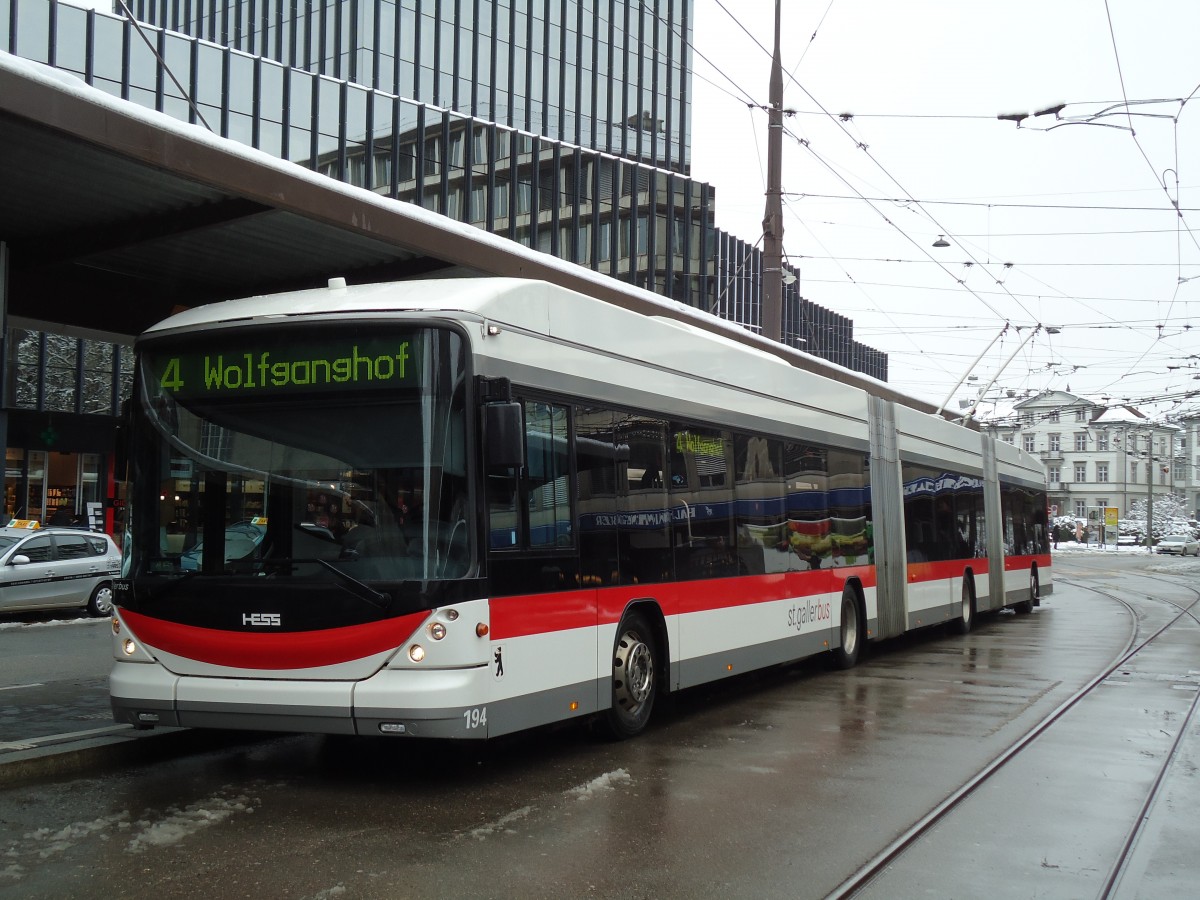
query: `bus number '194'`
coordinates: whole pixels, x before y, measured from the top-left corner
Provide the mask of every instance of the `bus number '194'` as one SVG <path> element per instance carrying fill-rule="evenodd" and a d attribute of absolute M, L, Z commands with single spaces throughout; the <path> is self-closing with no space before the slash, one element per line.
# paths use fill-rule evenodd
<path fill-rule="evenodd" d="M 487 721 L 486 706 L 479 708 L 473 708 L 465 711 L 464 715 L 466 722 L 466 729 L 471 730 L 486 726 Z"/>

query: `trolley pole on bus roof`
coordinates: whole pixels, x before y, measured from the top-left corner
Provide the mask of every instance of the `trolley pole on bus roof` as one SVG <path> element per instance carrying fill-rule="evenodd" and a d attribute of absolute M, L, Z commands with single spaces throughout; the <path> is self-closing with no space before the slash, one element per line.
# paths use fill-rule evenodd
<path fill-rule="evenodd" d="M 783 290 L 782 248 L 783 232 L 781 186 L 783 111 L 783 87 L 780 44 L 781 0 L 775 1 L 774 47 L 770 80 L 767 180 L 765 215 L 763 222 L 764 257 L 762 295 L 762 334 L 773 341 L 781 341 Z"/>

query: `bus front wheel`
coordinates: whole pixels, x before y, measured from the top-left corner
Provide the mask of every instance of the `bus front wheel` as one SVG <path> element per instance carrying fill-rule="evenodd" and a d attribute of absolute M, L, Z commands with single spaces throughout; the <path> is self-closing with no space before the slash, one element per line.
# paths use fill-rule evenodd
<path fill-rule="evenodd" d="M 640 612 L 631 612 L 623 617 L 618 628 L 612 659 L 612 705 L 603 718 L 604 731 L 612 738 L 623 739 L 637 735 L 646 727 L 657 695 L 658 676 L 654 638 L 648 620 Z"/>

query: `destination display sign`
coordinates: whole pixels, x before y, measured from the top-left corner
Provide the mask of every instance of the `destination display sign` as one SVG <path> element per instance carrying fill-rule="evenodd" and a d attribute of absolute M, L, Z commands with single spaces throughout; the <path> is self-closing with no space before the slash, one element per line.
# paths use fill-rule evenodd
<path fill-rule="evenodd" d="M 177 398 L 242 399 L 296 393 L 330 393 L 395 388 L 416 385 L 418 377 L 417 342 L 411 333 L 387 338 L 358 335 L 317 341 L 296 341 L 294 333 L 285 347 L 274 335 L 264 335 L 261 343 L 224 346 L 215 341 L 211 346 L 177 352 L 148 350 L 143 356 L 145 374 L 163 393 Z"/>

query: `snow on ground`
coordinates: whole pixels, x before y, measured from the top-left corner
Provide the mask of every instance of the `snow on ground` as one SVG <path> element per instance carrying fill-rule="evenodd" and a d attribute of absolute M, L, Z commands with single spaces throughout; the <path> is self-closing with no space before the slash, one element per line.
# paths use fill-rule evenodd
<path fill-rule="evenodd" d="M 1052 556 L 1062 559 L 1098 554 L 1118 554 L 1131 561 L 1139 557 L 1150 562 L 1147 570 L 1164 574 L 1193 574 L 1200 571 L 1200 558 L 1194 557 L 1182 558 L 1173 554 L 1163 554 L 1152 552 L 1143 546 L 1122 544 L 1117 546 L 1068 542 L 1060 541 L 1057 549 L 1052 549 Z"/>
<path fill-rule="evenodd" d="M 470 837 L 481 840 L 495 833 L 516 833 L 510 826 L 519 821 L 529 817 L 535 808 L 531 806 L 525 806 L 506 814 L 494 822 L 471 829 L 468 833 Z"/>
<path fill-rule="evenodd" d="M 0 621 L 0 631 L 21 628 L 35 628 L 64 626 L 109 624 L 111 620 L 107 617 L 101 617 L 97 618 L 80 616 L 76 618 L 66 619 L 58 619 L 39 621 Z"/>
<path fill-rule="evenodd" d="M 22 838 L 7 847 L 1 857 L 0 883 L 21 881 L 37 866 L 56 862 L 78 845 L 94 841 L 106 842 L 117 836 L 126 836 L 135 829 L 139 829 L 126 846 L 126 852 L 137 854 L 151 849 L 172 846 L 203 829 L 222 823 L 236 814 L 251 814 L 261 804 L 261 800 L 226 786 L 214 795 L 181 809 L 173 807 L 157 813 L 147 810 L 140 819 L 134 820 L 129 811 L 120 811 L 88 821 L 41 827 L 24 834 Z"/>
<path fill-rule="evenodd" d="M 253 813 L 261 801 L 242 793 L 235 793 L 232 786 L 227 786 L 215 795 L 192 804 L 183 809 L 169 808 L 157 820 L 143 819 L 132 824 L 142 830 L 131 839 L 126 849 L 132 853 L 141 853 L 148 849 L 173 845 L 203 829 L 219 824 L 237 813 Z"/>
<path fill-rule="evenodd" d="M 1052 548 L 1052 553 L 1101 552 L 1139 553 L 1143 555 L 1149 555 L 1147 548 L 1143 546 L 1127 544 L 1114 545 L 1110 543 L 1106 545 L 1079 543 L 1072 541 L 1060 541 L 1057 547 Z"/>
<path fill-rule="evenodd" d="M 631 777 L 625 769 L 621 768 L 602 775 L 585 784 L 568 789 L 566 793 L 577 796 L 580 800 L 589 799 L 597 793 L 613 789 L 617 783 L 628 783 L 632 781 Z"/>
<path fill-rule="evenodd" d="M 1151 553 L 1145 546 L 1125 544 L 1114 545 L 1110 543 L 1106 545 L 1094 543 L 1089 544 L 1064 541 L 1060 541 L 1057 547 L 1052 549 L 1052 554 L 1067 553 L 1129 553 L 1147 556 L 1153 555 L 1158 558 L 1163 559 L 1173 558 L 1173 554 L 1165 554 Z"/>

